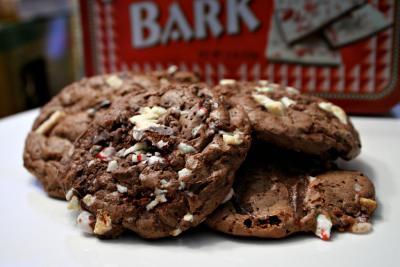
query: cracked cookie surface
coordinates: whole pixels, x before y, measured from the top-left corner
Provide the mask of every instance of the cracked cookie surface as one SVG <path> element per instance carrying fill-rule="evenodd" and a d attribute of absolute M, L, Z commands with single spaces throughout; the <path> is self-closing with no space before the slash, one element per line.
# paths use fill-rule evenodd
<path fill-rule="evenodd" d="M 102 116 L 103 112 L 108 109 L 114 100 L 129 93 L 135 92 L 139 93 L 149 90 L 153 90 L 172 82 L 196 82 L 197 78 L 194 74 L 187 72 L 181 72 L 173 69 L 166 71 L 161 71 L 145 74 L 126 72 L 122 73 L 85 78 L 66 87 L 47 104 L 41 110 L 39 115 L 35 121 L 29 134 L 26 139 L 23 158 L 25 167 L 39 180 L 48 194 L 53 197 L 64 199 L 65 195 L 60 185 L 60 178 L 61 160 L 70 156 L 74 148 L 73 143 L 78 136 L 84 132 L 92 120 L 99 116 Z"/>
<path fill-rule="evenodd" d="M 238 171 L 233 188 L 232 198 L 227 202 L 219 207 L 206 221 L 207 225 L 214 229 L 231 235 L 270 238 L 281 238 L 299 232 L 313 232 L 322 239 L 329 240 L 331 233 L 331 228 L 358 233 L 368 232 L 373 228 L 369 221 L 376 207 L 374 187 L 370 180 L 360 172 L 339 170 L 327 163 L 321 162 L 286 152 L 282 153 L 277 149 L 269 147 L 262 149 L 262 145 L 252 147 L 246 160 Z"/>
<path fill-rule="evenodd" d="M 257 83 L 243 82 L 238 82 L 234 80 L 221 80 L 220 84 L 213 89 L 224 95 L 235 103 L 243 106 L 248 114 L 257 138 L 264 141 L 292 150 L 318 156 L 327 159 L 335 159 L 339 157 L 349 160 L 355 157 L 360 153 L 361 145 L 358 133 L 353 126 L 349 118 L 341 108 L 320 98 L 300 93 L 292 87 L 287 87 L 265 81 L 261 81 Z"/>
<path fill-rule="evenodd" d="M 234 173 L 246 156 L 250 143 L 250 135 L 251 127 L 246 114 L 241 107 L 231 106 L 218 97 L 204 85 L 198 84 L 189 85 L 175 84 L 161 90 L 128 96 L 119 100 L 107 114 L 97 119 L 75 143 L 76 148 L 65 175 L 65 186 L 70 208 L 83 210 L 78 218 L 78 224 L 84 230 L 106 238 L 119 236 L 126 228 L 146 238 L 158 238 L 178 235 L 182 232 L 201 223 L 228 195 L 233 183 Z"/>

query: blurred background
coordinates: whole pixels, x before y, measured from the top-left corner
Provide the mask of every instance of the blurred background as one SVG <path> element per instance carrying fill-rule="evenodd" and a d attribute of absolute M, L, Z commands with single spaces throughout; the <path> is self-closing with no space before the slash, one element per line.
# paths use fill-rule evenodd
<path fill-rule="evenodd" d="M 203 0 L 160 0 L 156 1 L 134 0 L 0 0 L 0 118 L 43 105 L 68 84 L 84 76 L 84 68 L 87 75 L 131 69 L 139 71 L 145 71 L 165 68 L 173 64 L 184 70 L 198 71 L 204 80 L 211 83 L 227 77 L 245 80 L 256 80 L 263 79 L 296 87 L 302 91 L 325 97 L 353 113 L 376 114 L 388 111 L 400 98 L 399 77 L 400 21 L 396 20 L 400 15 L 400 0 L 364 0 L 354 1 L 330 0 L 269 1 L 259 0 L 225 0 L 205 1 L 199 4 L 205 8 L 201 12 L 193 8 Z M 142 8 L 144 2 L 156 10 L 162 32 L 149 47 L 133 47 L 130 38 L 137 35 L 129 33 L 133 25 L 146 15 L 132 16 L 132 5 Z M 332 21 L 326 24 L 323 16 L 315 20 L 317 29 L 308 33 L 312 43 L 305 39 L 291 43 L 282 36 L 282 31 L 287 31 L 289 37 L 297 34 L 291 25 L 290 16 L 295 9 L 310 18 L 309 12 L 332 11 L 332 5 L 348 7 L 347 11 L 336 12 Z M 169 30 L 165 26 L 172 5 L 183 10 L 183 15 L 187 16 L 189 28 L 202 29 L 200 25 L 191 25 L 199 21 L 205 23 L 204 15 L 213 6 L 219 10 L 217 22 L 222 34 L 212 35 L 213 29 L 204 24 L 204 36 L 186 39 L 180 28 L 173 21 Z M 229 33 L 226 22 L 230 15 L 237 20 L 233 32 Z M 281 19 L 280 23 L 281 33 L 276 32 L 277 18 Z M 193 16 L 200 14 L 204 17 L 193 20 Z M 335 96 L 348 94 L 348 99 Z M 228 4 L 238 8 L 225 8 Z M 143 26 L 143 39 L 146 32 Z"/>
<path fill-rule="evenodd" d="M 74 12 L 77 2 L 69 0 L 0 0 L 0 118 L 20 111 L 34 108 L 44 104 L 64 86 L 83 75 L 81 63 L 78 56 L 79 50 L 77 45 L 79 41 L 75 36 L 74 31 L 78 28 L 77 21 L 78 16 Z"/>

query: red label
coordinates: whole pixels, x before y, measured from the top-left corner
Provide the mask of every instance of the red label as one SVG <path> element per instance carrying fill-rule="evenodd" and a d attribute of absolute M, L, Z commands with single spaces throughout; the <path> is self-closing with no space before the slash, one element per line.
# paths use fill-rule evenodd
<path fill-rule="evenodd" d="M 107 1 L 93 0 L 85 1 L 81 0 L 81 8 L 85 48 L 85 61 L 87 75 L 132 69 L 144 71 L 165 68 L 169 65 L 177 65 L 180 69 L 198 71 L 207 82 L 214 83 L 223 78 L 235 78 L 243 80 L 255 80 L 264 79 L 293 86 L 303 91 L 331 98 L 337 103 L 346 105 L 347 110 L 359 112 L 372 112 L 387 109 L 388 101 L 395 102 L 393 95 L 398 93 L 395 87 L 398 71 L 398 25 L 399 21 L 394 20 L 399 8 L 393 1 L 385 0 L 375 1 L 371 4 L 356 0 L 350 1 L 274 1 L 250 0 L 217 0 L 213 1 L 201 0 L 194 1 L 182 0 L 145 1 L 121 0 Z M 366 110 L 363 104 L 372 100 L 382 103 L 375 105 L 375 110 Z M 357 28 L 356 23 L 370 26 Z M 296 37 L 296 31 L 303 31 L 300 37 Z M 349 14 L 354 18 L 349 21 Z M 375 27 L 375 31 L 368 30 Z"/>

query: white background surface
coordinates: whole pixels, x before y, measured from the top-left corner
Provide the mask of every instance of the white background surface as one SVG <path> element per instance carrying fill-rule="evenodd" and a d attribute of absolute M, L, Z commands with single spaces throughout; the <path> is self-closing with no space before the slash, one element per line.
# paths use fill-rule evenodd
<path fill-rule="evenodd" d="M 375 183 L 379 207 L 376 213 L 373 232 L 366 235 L 342 234 L 334 233 L 331 241 L 325 242 L 312 235 L 301 235 L 279 240 L 261 240 L 234 238 L 214 232 L 203 227 L 184 234 L 178 237 L 156 241 L 147 241 L 139 238 L 132 234 L 128 234 L 119 239 L 103 241 L 83 234 L 74 225 L 74 216 L 67 211 L 65 202 L 48 198 L 35 180 L 22 166 L 22 155 L 24 139 L 38 111 L 33 111 L 0 120 L 0 210 L 0 266 L 170 266 L 203 267 L 220 266 L 224 267 L 237 266 L 320 266 L 400 266 L 400 120 L 391 118 L 367 118 L 357 117 L 352 120 L 361 133 L 363 148 L 361 156 L 352 162 L 342 164 L 348 168 L 362 170 Z"/>

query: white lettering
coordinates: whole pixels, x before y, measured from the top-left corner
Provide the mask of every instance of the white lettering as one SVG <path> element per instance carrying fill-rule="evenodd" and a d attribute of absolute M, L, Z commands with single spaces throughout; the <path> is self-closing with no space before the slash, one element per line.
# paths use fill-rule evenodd
<path fill-rule="evenodd" d="M 236 34 L 240 32 L 240 18 L 246 24 L 250 31 L 253 31 L 259 26 L 260 22 L 251 10 L 248 5 L 251 0 L 227 0 L 227 30 L 228 34 Z"/>
<path fill-rule="evenodd" d="M 160 27 L 156 20 L 159 14 L 159 10 L 155 4 L 150 2 L 143 2 L 130 5 L 131 22 L 132 36 L 132 41 L 133 47 L 138 48 L 142 48 L 149 47 L 155 45 L 158 41 L 161 31 Z M 145 38 L 144 34 L 147 29 L 148 34 Z"/>
<path fill-rule="evenodd" d="M 195 28 L 196 38 L 203 39 L 207 37 L 207 25 L 213 35 L 213 36 L 217 37 L 223 32 L 223 28 L 221 24 L 218 19 L 218 16 L 220 12 L 221 7 L 218 1 L 210 0 L 197 0 L 194 4 L 194 9 L 193 11 L 195 15 Z"/>
<path fill-rule="evenodd" d="M 182 34 L 183 40 L 187 41 L 191 39 L 193 35 L 192 29 L 191 28 L 181 8 L 177 2 L 175 2 L 170 6 L 169 11 L 169 17 L 166 23 L 165 28 L 162 34 L 161 39 L 161 43 L 166 44 L 170 38 L 175 41 L 180 39 Z"/>

